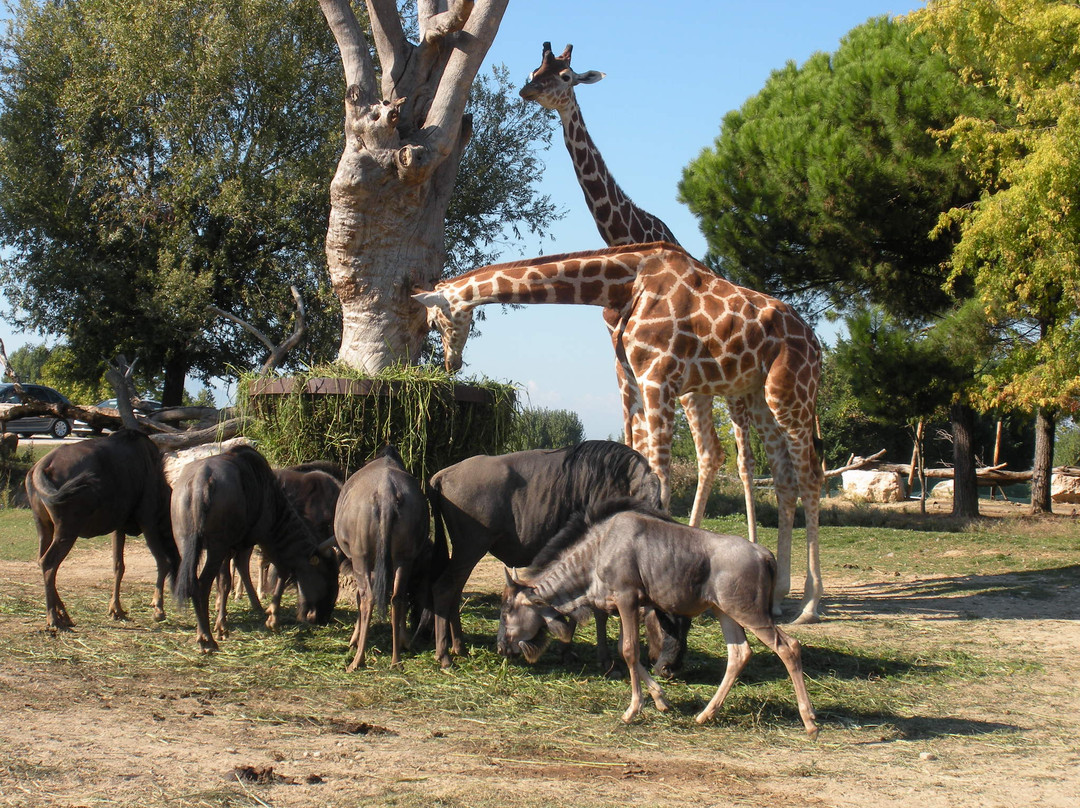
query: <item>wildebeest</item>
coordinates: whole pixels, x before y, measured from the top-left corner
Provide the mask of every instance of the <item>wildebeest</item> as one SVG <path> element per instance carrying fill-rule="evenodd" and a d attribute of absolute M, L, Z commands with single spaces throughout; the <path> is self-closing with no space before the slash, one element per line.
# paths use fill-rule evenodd
<path fill-rule="evenodd" d="M 274 469 L 274 474 L 299 516 L 305 520 L 321 544 L 333 538 L 333 521 L 338 498 L 345 475 L 344 469 L 331 462 L 313 461 L 297 465 Z M 250 571 L 250 560 L 253 547 L 248 547 L 239 551 L 231 561 L 245 590 L 253 611 L 261 614 L 264 610 L 260 599 L 268 590 L 271 594 L 269 606 L 266 610 L 268 628 L 276 627 L 280 601 L 288 580 L 278 575 L 265 557 L 259 559 L 259 583 L 258 592 L 252 582 Z"/>
<path fill-rule="evenodd" d="M 660 502 L 660 483 L 643 456 L 627 446 L 609 441 L 588 441 L 559 450 L 530 450 L 499 456 L 474 456 L 442 470 L 430 478 L 429 493 L 435 525 L 435 551 L 442 567 L 432 586 L 436 657 L 444 667 L 451 664 L 450 653 L 464 653 L 459 608 L 463 588 L 476 564 L 489 552 L 509 567 L 527 566 L 574 512 L 585 510 L 590 504 L 614 497 L 629 496 L 658 507 Z M 678 664 L 682 644 L 665 640 L 663 651 L 659 641 L 650 642 L 650 653 L 657 655 L 657 668 L 668 672 Z M 598 628 L 599 651 L 606 652 L 606 642 Z M 447 560 L 447 533 L 453 553 Z"/>
<path fill-rule="evenodd" d="M 728 650 L 727 670 L 715 695 L 696 719 L 699 724 L 713 717 L 751 655 L 745 632 L 747 628 L 781 658 L 792 681 L 803 723 L 812 738 L 818 731 L 803 677 L 800 644 L 775 625 L 771 610 L 777 566 L 773 554 L 768 549 L 735 536 L 717 534 L 679 524 L 666 515 L 628 498 L 602 503 L 587 516 L 575 515 L 551 543 L 555 558 L 543 568 L 528 572 L 506 614 L 506 634 L 509 642 L 532 644 L 545 624 L 555 632 L 569 631 L 568 619 L 585 619 L 593 608 L 619 613 L 622 624 L 622 654 L 630 670 L 632 698 L 622 720 L 630 722 L 641 712 L 643 680 L 660 711 L 669 709 L 662 689 L 640 663 L 638 648 L 638 612 L 641 606 L 692 617 L 710 610 L 720 619 Z"/>
<path fill-rule="evenodd" d="M 392 638 L 391 666 L 399 666 L 401 648 L 408 643 L 405 630 L 410 591 L 416 589 L 416 579 L 425 580 L 432 552 L 429 536 L 429 515 L 428 504 L 417 480 L 406 470 L 395 448 L 388 445 L 378 456 L 349 477 L 342 488 L 334 523 L 334 533 L 339 547 L 351 569 L 356 581 L 358 614 L 350 645 L 357 649 L 348 671 L 364 665 L 367 635 L 374 606 L 380 614 L 385 614 L 389 604 Z"/>
<path fill-rule="evenodd" d="M 114 584 L 108 613 L 117 620 L 127 618 L 120 601 L 120 585 L 125 570 L 124 548 L 127 535 L 143 534 L 157 564 L 158 574 L 152 604 L 155 619 L 165 619 L 163 591 L 166 578 L 175 574 L 180 561 L 169 520 L 170 490 L 163 473 L 160 452 L 147 436 L 135 430 L 121 429 L 104 438 L 59 446 L 36 463 L 26 475 L 25 486 L 39 536 L 39 563 L 43 571 L 48 628 L 67 629 L 74 625 L 57 591 L 55 581 L 58 568 L 79 536 L 89 537 L 112 533 Z"/>
<path fill-rule="evenodd" d="M 197 642 L 207 652 L 218 649 L 210 630 L 208 599 L 213 580 L 218 577 L 219 595 L 226 595 L 232 583 L 229 575 L 220 575 L 225 560 L 236 555 L 237 551 L 258 544 L 263 554 L 283 573 L 294 577 L 298 586 L 298 619 L 305 622 L 327 623 L 337 597 L 338 567 L 331 548 L 319 545 L 312 531 L 291 504 L 265 458 L 250 446 L 237 446 L 224 453 L 197 460 L 185 467 L 175 482 L 172 500 L 172 523 L 182 558 L 173 593 L 180 601 L 192 600 L 198 625 Z M 215 632 L 222 639 L 226 632 L 225 600 L 221 598 Z M 201 569 L 198 562 L 205 553 Z"/>

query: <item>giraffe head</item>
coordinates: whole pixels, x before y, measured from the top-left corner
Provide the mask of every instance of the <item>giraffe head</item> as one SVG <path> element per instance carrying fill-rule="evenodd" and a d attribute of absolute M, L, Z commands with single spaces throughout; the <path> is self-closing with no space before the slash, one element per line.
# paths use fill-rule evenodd
<path fill-rule="evenodd" d="M 567 45 L 562 55 L 555 57 L 552 51 L 550 42 L 544 42 L 541 66 L 532 72 L 527 83 L 520 91 L 520 96 L 526 100 L 535 101 L 545 108 L 560 111 L 568 110 L 574 103 L 574 87 L 578 84 L 590 84 L 601 80 L 606 74 L 593 70 L 578 74 L 570 66 L 572 45 Z"/>
<path fill-rule="evenodd" d="M 442 340 L 446 371 L 452 373 L 461 369 L 464 347 L 471 328 L 473 317 L 473 307 L 451 302 L 446 295 L 437 290 L 428 292 L 424 291 L 416 291 L 411 297 L 427 309 L 427 317 L 429 328 L 434 326 L 439 332 Z"/>

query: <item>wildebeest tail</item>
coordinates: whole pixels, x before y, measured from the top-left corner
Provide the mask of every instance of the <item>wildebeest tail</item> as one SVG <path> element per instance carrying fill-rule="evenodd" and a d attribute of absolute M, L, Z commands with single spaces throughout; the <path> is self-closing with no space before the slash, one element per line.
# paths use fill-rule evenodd
<path fill-rule="evenodd" d="M 383 618 L 388 609 L 393 578 L 393 563 L 390 545 L 394 528 L 395 508 L 386 507 L 386 503 L 376 503 L 378 528 L 379 533 L 377 538 L 375 558 L 372 573 L 372 595 L 376 613 Z"/>
<path fill-rule="evenodd" d="M 29 494 L 31 485 L 35 494 L 50 507 L 62 506 L 65 502 L 88 490 L 93 490 L 98 484 L 98 479 L 93 472 L 87 471 L 74 476 L 66 480 L 58 487 L 39 466 L 35 465 L 27 475 L 27 489 Z"/>
<path fill-rule="evenodd" d="M 174 597 L 181 605 L 197 595 L 198 586 L 199 563 L 206 546 L 206 540 L 201 527 L 206 522 L 204 511 L 212 494 L 213 482 L 211 479 L 197 497 L 185 496 L 180 492 L 174 492 L 174 505 L 178 496 L 185 500 L 180 507 L 174 508 L 173 513 L 182 515 L 180 519 L 173 521 L 173 527 L 175 542 L 180 558 L 173 584 Z"/>
<path fill-rule="evenodd" d="M 427 495 L 429 502 L 434 530 L 430 564 L 430 579 L 433 581 L 439 577 L 449 563 L 449 550 L 446 535 L 445 524 L 442 513 L 442 498 L 441 493 L 437 487 L 429 484 L 427 488 Z"/>

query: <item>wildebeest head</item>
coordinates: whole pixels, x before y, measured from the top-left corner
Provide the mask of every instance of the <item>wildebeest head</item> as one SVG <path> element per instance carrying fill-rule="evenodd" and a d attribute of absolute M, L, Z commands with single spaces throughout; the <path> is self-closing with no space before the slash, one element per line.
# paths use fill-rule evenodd
<path fill-rule="evenodd" d="M 297 618 L 302 622 L 324 625 L 329 622 L 338 596 L 339 586 L 339 564 L 334 539 L 329 539 L 319 546 L 317 550 L 309 558 L 310 571 L 306 574 L 297 573 Z"/>
<path fill-rule="evenodd" d="M 501 609 L 497 646 L 499 654 L 510 657 L 522 654 L 529 663 L 535 663 L 546 648 L 552 635 L 561 642 L 570 643 L 574 632 L 574 625 L 569 619 L 541 600 L 527 583 L 517 580 L 507 571 Z"/>

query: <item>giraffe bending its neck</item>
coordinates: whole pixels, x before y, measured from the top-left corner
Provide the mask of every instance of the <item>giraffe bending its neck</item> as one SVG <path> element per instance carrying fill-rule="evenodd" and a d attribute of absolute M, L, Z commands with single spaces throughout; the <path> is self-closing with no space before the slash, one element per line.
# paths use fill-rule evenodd
<path fill-rule="evenodd" d="M 790 588 L 791 543 L 796 502 L 801 496 L 806 516 L 807 576 L 799 622 L 818 621 L 822 588 L 818 551 L 818 517 L 822 473 L 816 456 L 814 420 L 821 351 L 814 333 L 790 306 L 780 301 L 726 282 L 673 244 L 655 242 L 488 266 L 437 284 L 434 291 L 413 296 L 428 308 L 429 319 L 441 332 L 448 370 L 458 370 L 474 307 L 492 302 L 577 303 L 616 309 L 621 313 L 615 351 L 642 407 L 648 438 L 643 452 L 659 476 L 666 505 L 669 493 L 668 472 L 675 401 L 682 394 L 720 395 L 740 401 L 766 447 L 775 480 L 779 515 L 778 572 L 774 597 L 774 612 Z"/>
<path fill-rule="evenodd" d="M 570 67 L 572 44 L 557 58 L 552 52 L 550 42 L 544 42 L 541 66 L 534 71 L 520 93 L 521 97 L 558 113 L 562 124 L 565 145 L 571 157 L 577 178 L 600 235 L 609 246 L 660 241 L 679 244 L 670 229 L 660 218 L 638 207 L 616 182 L 588 131 L 576 98 L 574 86 L 594 83 L 605 77 L 602 72 L 590 70 L 579 74 Z M 711 396 L 690 393 L 680 397 L 694 441 L 698 462 L 698 485 L 690 518 L 691 526 L 700 526 L 714 478 L 724 461 L 724 452 L 715 431 Z M 753 458 L 747 438 L 749 423 L 743 416 L 746 410 L 739 402 L 729 401 L 729 413 L 732 417 L 746 504 L 750 541 L 757 541 L 753 498 Z M 633 387 L 616 368 L 623 402 L 626 439 L 629 445 L 639 449 L 647 441 L 640 403 L 633 398 Z M 620 327 L 617 312 L 606 310 L 605 319 L 614 336 Z"/>

